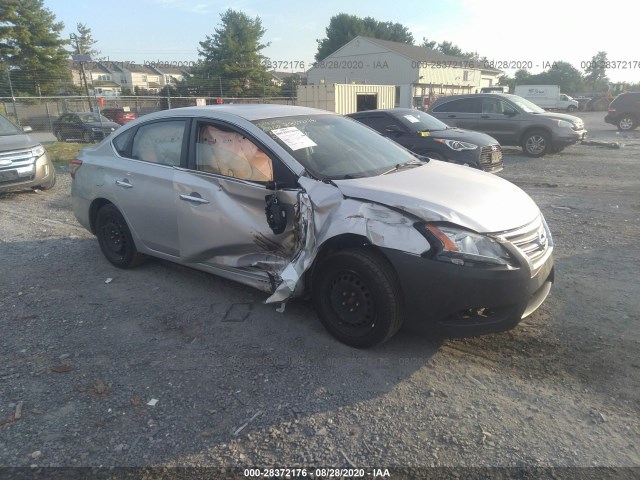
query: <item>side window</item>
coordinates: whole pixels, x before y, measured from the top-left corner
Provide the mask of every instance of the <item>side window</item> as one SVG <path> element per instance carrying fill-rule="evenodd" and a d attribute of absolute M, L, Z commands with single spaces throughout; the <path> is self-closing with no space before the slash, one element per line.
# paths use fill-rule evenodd
<path fill-rule="evenodd" d="M 480 113 L 480 99 L 474 98 L 464 98 L 444 103 L 434 108 L 433 112 L 441 112 L 464 113 Z"/>
<path fill-rule="evenodd" d="M 121 155 L 126 155 L 126 151 L 133 133 L 135 129 L 130 129 L 125 132 L 115 137 L 113 141 L 113 145 L 117 152 Z"/>
<path fill-rule="evenodd" d="M 499 99 L 495 98 L 484 98 L 482 101 L 482 114 L 502 114 L 503 112 L 502 107 L 502 103 Z"/>
<path fill-rule="evenodd" d="M 502 101 L 501 100 L 502 108 L 502 112 L 505 114 L 517 114 L 518 112 L 512 105 L 506 102 Z"/>
<path fill-rule="evenodd" d="M 387 134 L 386 129 L 389 126 L 393 124 L 399 125 L 401 122 L 395 120 L 395 123 L 393 118 L 386 115 L 371 115 L 362 118 L 358 118 L 357 120 L 374 129 L 380 133 Z"/>
<path fill-rule="evenodd" d="M 220 125 L 200 124 L 198 128 L 195 153 L 196 159 L 196 170 L 219 174 L 244 180 L 267 183 L 273 180 L 273 166 L 270 157 L 252 141 L 240 133 Z"/>
<path fill-rule="evenodd" d="M 173 166 L 179 166 L 181 158 L 182 146 L 186 121 L 182 120 L 174 120 L 154 123 L 142 126 L 137 131 L 133 140 L 132 149 L 132 158 L 159 164 Z"/>

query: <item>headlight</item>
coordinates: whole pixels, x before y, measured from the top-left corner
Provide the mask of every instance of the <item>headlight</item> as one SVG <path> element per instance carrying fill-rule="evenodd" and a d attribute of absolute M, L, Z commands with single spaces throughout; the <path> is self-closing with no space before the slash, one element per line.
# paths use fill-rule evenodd
<path fill-rule="evenodd" d="M 38 158 L 43 155 L 44 155 L 45 151 L 44 147 L 42 145 L 38 145 L 38 146 L 32 148 L 31 151 L 32 156 Z"/>
<path fill-rule="evenodd" d="M 477 145 L 466 142 L 447 139 L 434 139 L 438 142 L 446 145 L 453 150 L 457 151 L 468 150 L 474 150 L 478 148 Z"/>
<path fill-rule="evenodd" d="M 570 122 L 563 120 L 556 120 L 557 124 L 559 127 L 572 128 L 575 126 Z"/>
<path fill-rule="evenodd" d="M 473 266 L 477 264 L 500 265 L 516 268 L 518 265 L 517 261 L 505 247 L 491 237 L 448 225 L 441 225 L 425 224 L 418 227 L 424 229 L 429 237 L 439 243 L 439 250 L 436 254 L 436 259 L 459 265 Z"/>

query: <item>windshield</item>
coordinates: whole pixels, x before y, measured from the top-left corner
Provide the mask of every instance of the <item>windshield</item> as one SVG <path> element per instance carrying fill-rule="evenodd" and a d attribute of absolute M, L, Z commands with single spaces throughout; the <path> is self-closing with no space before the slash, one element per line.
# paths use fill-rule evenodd
<path fill-rule="evenodd" d="M 430 115 L 418 110 L 414 111 L 409 111 L 395 114 L 396 117 L 408 128 L 412 131 L 420 132 L 423 131 L 431 131 L 444 130 L 449 127 L 443 122 Z"/>
<path fill-rule="evenodd" d="M 112 121 L 103 116 L 96 113 L 86 113 L 84 114 L 78 114 L 80 118 L 80 120 L 84 123 L 109 122 L 111 122 Z"/>
<path fill-rule="evenodd" d="M 23 134 L 24 132 L 22 131 L 6 118 L 0 115 L 0 135 L 4 136 L 9 135 Z"/>
<path fill-rule="evenodd" d="M 253 123 L 269 135 L 292 155 L 305 169 L 317 178 L 326 179 L 340 179 L 376 176 L 394 169 L 397 165 L 417 161 L 415 156 L 403 148 L 366 127 L 356 121 L 335 115 L 306 115 L 258 120 Z"/>
<path fill-rule="evenodd" d="M 528 100 L 521 97 L 514 95 L 512 95 L 508 98 L 526 113 L 545 113 L 545 110 L 536 105 Z"/>

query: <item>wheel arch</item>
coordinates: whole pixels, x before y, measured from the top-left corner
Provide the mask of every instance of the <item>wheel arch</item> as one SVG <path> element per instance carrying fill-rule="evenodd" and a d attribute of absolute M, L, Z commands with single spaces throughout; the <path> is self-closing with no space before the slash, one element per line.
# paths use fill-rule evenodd
<path fill-rule="evenodd" d="M 530 126 L 525 129 L 521 135 L 519 139 L 519 145 L 522 145 L 523 142 L 527 136 L 528 135 L 532 133 L 532 132 L 539 131 L 546 133 L 549 136 L 551 143 L 553 139 L 553 135 L 551 129 L 545 126 Z"/>
<path fill-rule="evenodd" d="M 91 233 L 96 234 L 96 220 L 98 211 L 106 204 L 112 204 L 114 203 L 104 198 L 98 198 L 93 200 L 90 206 L 89 211 L 89 215 L 90 229 Z"/>
<path fill-rule="evenodd" d="M 367 238 L 361 235 L 349 233 L 344 233 L 330 238 L 321 244 L 311 266 L 305 273 L 305 293 L 309 294 L 312 288 L 314 272 L 316 271 L 317 266 L 333 253 L 341 250 L 359 248 L 369 248 L 377 251 L 388 263 L 395 273 L 395 269 L 384 254 L 382 249 L 374 244 Z"/>

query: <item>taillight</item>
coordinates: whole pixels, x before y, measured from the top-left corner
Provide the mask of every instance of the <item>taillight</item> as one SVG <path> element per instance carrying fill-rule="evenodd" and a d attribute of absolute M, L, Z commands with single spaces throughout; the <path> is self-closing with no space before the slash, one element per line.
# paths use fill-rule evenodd
<path fill-rule="evenodd" d="M 70 169 L 70 174 L 72 178 L 75 178 L 75 175 L 77 171 L 82 165 L 82 160 L 76 159 L 72 160 L 69 165 Z"/>

